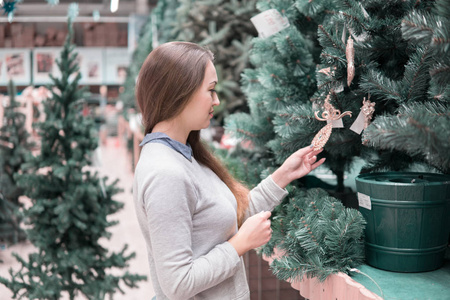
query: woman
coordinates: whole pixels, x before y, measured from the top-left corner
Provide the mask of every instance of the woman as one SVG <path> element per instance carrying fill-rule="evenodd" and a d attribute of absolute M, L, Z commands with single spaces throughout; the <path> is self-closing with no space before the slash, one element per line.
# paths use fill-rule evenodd
<path fill-rule="evenodd" d="M 208 127 L 219 100 L 214 89 L 218 81 L 212 53 L 195 44 L 182 42 L 171 42 L 159 46 L 149 54 L 139 73 L 136 89 L 136 94 L 146 133 L 140 158 L 135 171 L 134 196 L 138 219 L 147 245 L 151 277 L 157 300 L 168 299 L 250 299 L 242 256 L 246 252 L 267 243 L 271 239 L 270 219 L 271 211 L 288 194 L 284 188 L 292 181 L 305 175 L 323 163 L 324 159 L 316 161 L 318 152 L 309 147 L 301 149 L 289 157 L 282 166 L 250 192 L 241 184 L 231 177 L 227 171 L 200 141 L 200 130 Z"/>

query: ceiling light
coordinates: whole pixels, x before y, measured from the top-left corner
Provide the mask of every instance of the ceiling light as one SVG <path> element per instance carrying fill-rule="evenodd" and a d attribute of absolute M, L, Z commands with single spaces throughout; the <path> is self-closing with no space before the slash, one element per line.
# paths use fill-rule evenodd
<path fill-rule="evenodd" d="M 111 0 L 110 7 L 110 11 L 113 13 L 117 11 L 118 9 L 119 4 L 119 0 Z"/>

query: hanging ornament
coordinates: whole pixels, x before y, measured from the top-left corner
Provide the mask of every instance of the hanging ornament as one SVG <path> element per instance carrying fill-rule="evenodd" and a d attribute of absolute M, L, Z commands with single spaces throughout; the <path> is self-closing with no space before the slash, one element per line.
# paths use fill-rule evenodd
<path fill-rule="evenodd" d="M 353 40 L 350 35 L 347 41 L 346 49 L 347 69 L 347 83 L 349 87 L 355 75 L 354 56 L 354 45 Z"/>
<path fill-rule="evenodd" d="M 8 15 L 8 19 L 11 13 L 11 15 L 14 15 L 14 12 L 16 9 L 17 8 L 16 5 L 18 1 L 14 0 L 4 0 L 3 3 L 2 7 L 4 16 L 5 15 Z M 8 20 L 9 22 L 9 19 Z"/>
<path fill-rule="evenodd" d="M 332 131 L 332 123 L 329 123 L 325 126 L 317 133 L 312 142 L 312 144 L 314 148 L 314 150 L 318 150 L 324 147 L 330 136 Z"/>
<path fill-rule="evenodd" d="M 5 141 L 0 139 L 0 147 L 4 147 L 10 149 L 14 149 L 14 144 L 10 142 Z"/>
<path fill-rule="evenodd" d="M 364 124 L 364 129 L 367 128 L 370 123 L 373 116 L 373 114 L 375 110 L 375 102 L 371 102 L 368 98 L 366 101 L 365 96 L 363 100 L 363 105 L 361 109 L 361 111 L 364 115 L 365 119 Z M 369 97 L 370 99 L 370 94 Z"/>
<path fill-rule="evenodd" d="M 331 68 L 329 66 L 328 68 L 324 68 L 319 70 L 318 72 L 324 74 L 328 76 L 330 76 L 331 72 Z"/>
<path fill-rule="evenodd" d="M 54 6 L 58 4 L 59 4 L 59 0 L 46 0 L 49 5 Z"/>
<path fill-rule="evenodd" d="M 363 98 L 363 104 L 360 110 L 360 112 L 357 118 L 354 122 L 350 128 L 350 130 L 354 131 L 355 133 L 360 134 L 369 125 L 375 110 L 375 103 L 370 101 L 370 96 L 369 94 L 369 99 Z"/>
<path fill-rule="evenodd" d="M 339 120 L 345 116 L 351 116 L 351 112 L 347 111 L 341 114 L 340 110 L 338 110 L 329 102 L 331 93 L 326 97 L 324 105 L 324 110 L 321 115 L 323 117 L 318 117 L 319 110 L 314 113 L 316 119 L 320 121 L 327 121 L 327 125 L 325 126 L 317 133 L 312 141 L 312 143 L 314 150 L 318 150 L 324 147 L 326 143 L 331 135 L 332 130 L 333 126 L 333 121 Z"/>

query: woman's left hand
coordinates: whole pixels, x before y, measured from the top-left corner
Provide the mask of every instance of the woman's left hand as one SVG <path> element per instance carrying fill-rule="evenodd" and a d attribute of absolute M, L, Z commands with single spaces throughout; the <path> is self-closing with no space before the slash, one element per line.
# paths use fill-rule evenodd
<path fill-rule="evenodd" d="M 282 188 L 285 188 L 288 184 L 294 180 L 302 177 L 306 175 L 310 172 L 315 169 L 319 166 L 325 162 L 325 157 L 317 161 L 317 156 L 323 149 L 315 150 L 310 146 L 300 149 L 287 158 L 284 162 L 271 176 L 275 183 Z"/>

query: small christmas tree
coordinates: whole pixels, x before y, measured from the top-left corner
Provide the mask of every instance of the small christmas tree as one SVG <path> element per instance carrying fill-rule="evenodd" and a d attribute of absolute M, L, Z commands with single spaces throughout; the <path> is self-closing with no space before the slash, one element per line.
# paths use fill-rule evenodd
<path fill-rule="evenodd" d="M 20 229 L 21 219 L 19 212 L 21 205 L 18 198 L 23 195 L 23 189 L 18 186 L 14 178 L 14 174 L 20 171 L 21 165 L 31 153 L 34 143 L 30 141 L 30 136 L 25 127 L 26 116 L 16 109 L 21 105 L 15 100 L 16 92 L 14 84 L 11 80 L 8 86 L 9 104 L 4 110 L 4 114 L 0 130 L 0 205 L 0 236 L 5 240 L 15 243 L 20 239 L 24 237 L 24 232 Z"/>
<path fill-rule="evenodd" d="M 116 183 L 110 184 L 89 169 L 92 151 L 99 145 L 93 120 L 82 116 L 83 91 L 77 87 L 81 76 L 71 40 L 73 33 L 71 17 L 68 23 L 68 35 L 57 64 L 62 73 L 61 78 L 52 78 L 53 84 L 52 97 L 44 103 L 46 120 L 36 125 L 41 141 L 41 153 L 23 165 L 23 174 L 17 174 L 16 179 L 32 202 L 32 206 L 23 212 L 30 227 L 27 231 L 28 237 L 38 251 L 29 255 L 27 260 L 15 254 L 22 267 L 16 272 L 10 270 L 11 279 L 0 278 L 0 282 L 6 285 L 13 293 L 13 297 L 36 299 L 60 299 L 64 293 L 72 300 L 80 293 L 90 299 L 103 299 L 121 289 L 119 284 L 123 283 L 131 287 L 136 287 L 136 283 L 146 277 L 128 273 L 117 275 L 110 270 L 125 268 L 134 254 L 125 254 L 127 246 L 117 253 L 111 253 L 100 244 L 102 238 L 109 238 L 110 234 L 106 229 L 118 222 L 108 221 L 108 216 L 118 211 L 124 205 L 112 198 L 118 191 Z"/>

